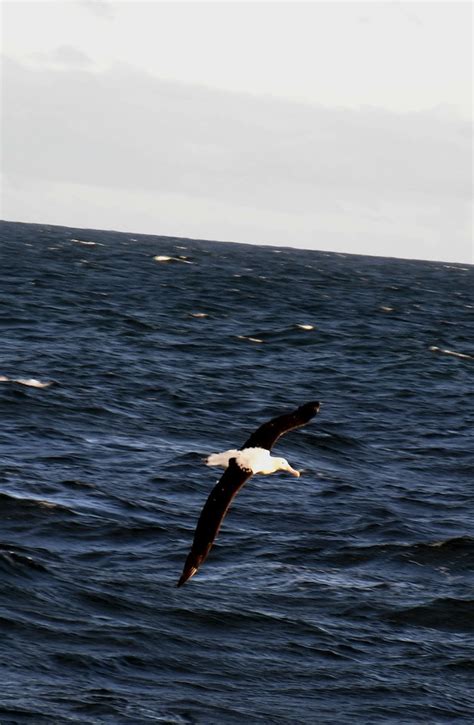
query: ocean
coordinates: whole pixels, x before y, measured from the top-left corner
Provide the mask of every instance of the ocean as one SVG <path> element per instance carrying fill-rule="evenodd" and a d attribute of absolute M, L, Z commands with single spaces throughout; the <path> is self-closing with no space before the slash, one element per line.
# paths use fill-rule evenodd
<path fill-rule="evenodd" d="M 474 723 L 474 504 L 473 387 L 474 365 L 474 267 L 42 225 L 1 222 L 0 511 L 0 724 L 244 724 Z M 206 454 L 239 447 L 261 423 L 312 399 L 321 401 L 321 412 L 305 427 L 281 438 L 273 450 L 303 472 L 299 479 L 283 473 L 253 477 L 235 499 L 207 561 L 185 587 L 176 588 L 201 508 L 220 473 L 202 464 Z"/>

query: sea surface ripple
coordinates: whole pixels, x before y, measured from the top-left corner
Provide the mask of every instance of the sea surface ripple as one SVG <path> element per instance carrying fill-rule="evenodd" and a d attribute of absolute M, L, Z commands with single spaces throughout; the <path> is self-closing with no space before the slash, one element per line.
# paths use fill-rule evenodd
<path fill-rule="evenodd" d="M 142 724 L 327 723 L 474 723 L 474 407 L 474 267 L 47 226 L 1 222 L 0 511 L 0 724 Z M 307 427 L 280 440 L 275 450 L 304 472 L 299 480 L 283 474 L 253 478 L 237 497 L 205 566 L 183 589 L 175 588 L 200 510 L 218 474 L 201 463 L 205 454 L 241 445 L 251 431 L 268 418 L 314 398 L 322 401 L 321 413 Z"/>

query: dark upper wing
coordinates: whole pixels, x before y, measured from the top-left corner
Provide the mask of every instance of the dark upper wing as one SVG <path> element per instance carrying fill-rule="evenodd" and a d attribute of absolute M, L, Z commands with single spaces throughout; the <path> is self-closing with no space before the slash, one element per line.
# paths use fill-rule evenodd
<path fill-rule="evenodd" d="M 319 402 L 314 401 L 304 404 L 291 413 L 279 416 L 260 426 L 250 437 L 241 448 L 259 447 L 271 450 L 273 446 L 280 436 L 296 428 L 302 427 L 306 424 L 318 413 L 320 406 Z"/>
<path fill-rule="evenodd" d="M 219 531 L 222 522 L 234 497 L 240 489 L 251 476 L 252 472 L 247 469 L 243 469 L 238 466 L 235 458 L 233 458 L 219 481 L 212 490 L 201 512 L 197 525 L 191 550 L 186 560 L 178 586 L 182 585 L 192 576 L 196 573 L 199 567 L 205 560 Z"/>

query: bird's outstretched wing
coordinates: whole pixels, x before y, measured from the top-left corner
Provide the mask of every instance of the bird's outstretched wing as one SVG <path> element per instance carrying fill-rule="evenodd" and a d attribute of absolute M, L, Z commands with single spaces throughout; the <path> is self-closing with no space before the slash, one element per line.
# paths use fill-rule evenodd
<path fill-rule="evenodd" d="M 239 490 L 252 475 L 252 470 L 244 469 L 237 465 L 236 459 L 232 457 L 227 468 L 219 481 L 212 490 L 203 508 L 198 521 L 191 550 L 186 560 L 182 574 L 177 585 L 181 586 L 198 571 L 201 564 L 205 561 L 220 528 L 222 522 L 233 499 Z"/>
<path fill-rule="evenodd" d="M 232 458 L 222 477 L 211 492 L 205 504 L 198 521 L 191 550 L 186 560 L 182 574 L 176 586 L 181 586 L 198 571 L 201 564 L 205 561 L 219 530 L 221 524 L 234 497 L 252 474 L 252 470 L 241 468 L 237 463 L 236 459 Z M 319 410 L 320 406 L 319 402 L 313 401 L 301 406 L 293 412 L 279 416 L 262 425 L 253 433 L 240 450 L 245 448 L 258 447 L 270 450 L 280 436 L 292 430 L 303 426 L 311 420 Z"/>
<path fill-rule="evenodd" d="M 318 412 L 320 407 L 320 402 L 314 401 L 303 405 L 291 413 L 281 415 L 260 426 L 249 438 L 241 448 L 260 447 L 270 451 L 278 438 L 292 430 L 306 425 Z"/>

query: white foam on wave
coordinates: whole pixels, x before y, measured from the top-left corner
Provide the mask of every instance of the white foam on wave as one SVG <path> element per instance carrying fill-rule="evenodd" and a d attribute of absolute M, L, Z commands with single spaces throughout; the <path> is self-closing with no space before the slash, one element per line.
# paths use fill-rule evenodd
<path fill-rule="evenodd" d="M 39 388 L 45 388 L 51 386 L 53 382 L 44 382 L 34 378 L 21 378 L 13 379 L 6 376 L 0 375 L 0 382 L 4 382 L 15 383 L 23 385 L 30 387 Z"/>
<path fill-rule="evenodd" d="M 262 343 L 265 341 L 263 339 L 247 336 L 241 335 L 237 335 L 237 338 L 240 339 L 249 341 L 255 343 Z"/>
<path fill-rule="evenodd" d="M 446 264 L 442 266 L 446 269 L 449 269 L 461 271 L 470 271 L 468 267 L 461 267 L 457 265 L 456 266 L 447 264 Z"/>
<path fill-rule="evenodd" d="M 464 359 L 474 359 L 474 355 L 471 355 L 450 350 L 441 348 L 437 346 L 430 346 L 429 350 L 433 352 L 439 352 L 444 354 L 453 356 Z"/>
<path fill-rule="evenodd" d="M 299 329 L 307 331 L 315 329 L 314 328 L 314 326 L 310 324 L 298 324 L 297 322 L 296 327 Z"/>
<path fill-rule="evenodd" d="M 177 256 L 179 257 L 174 257 L 166 255 L 155 255 L 153 258 L 154 261 L 162 263 L 173 262 L 179 262 L 189 264 L 194 264 L 183 255 Z"/>

